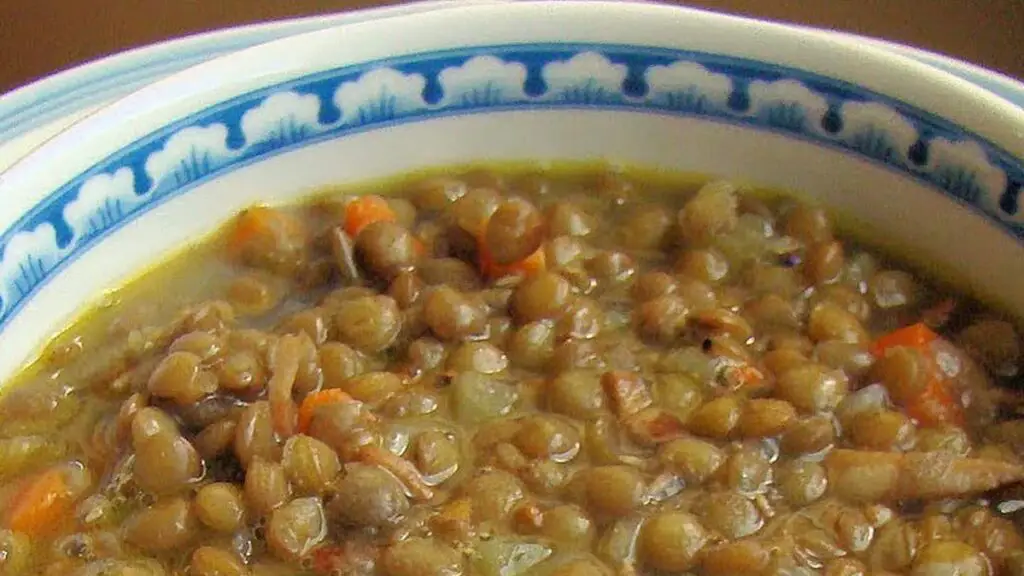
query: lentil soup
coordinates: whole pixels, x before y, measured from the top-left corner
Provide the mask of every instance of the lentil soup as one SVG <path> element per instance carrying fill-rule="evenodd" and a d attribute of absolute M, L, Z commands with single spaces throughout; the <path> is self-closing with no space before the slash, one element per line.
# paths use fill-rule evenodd
<path fill-rule="evenodd" d="M 321 195 L 298 206 L 250 208 L 210 239 L 117 293 L 63 335 L 0 396 L 0 574 L 15 576 L 539 575 L 1024 575 L 1022 398 L 1013 386 L 1022 360 L 1015 323 L 928 281 L 838 233 L 824 210 L 790 197 L 764 194 L 732 183 L 588 169 L 455 169 Z"/>

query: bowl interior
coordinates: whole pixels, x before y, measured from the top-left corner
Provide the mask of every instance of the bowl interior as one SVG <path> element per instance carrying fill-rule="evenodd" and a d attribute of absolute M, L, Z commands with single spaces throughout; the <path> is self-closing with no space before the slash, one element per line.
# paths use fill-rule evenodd
<path fill-rule="evenodd" d="M 1024 301 L 1014 282 L 1024 276 L 1024 225 L 1016 203 L 1024 177 L 1022 143 L 1011 136 L 1024 127 L 1021 111 L 952 77 L 893 55 L 780 26 L 654 5 L 526 2 L 415 15 L 322 31 L 237 53 L 152 85 L 79 124 L 12 168 L 0 183 L 0 196 L 14 199 L 0 210 L 0 379 L 12 372 L 88 301 L 207 232 L 247 204 L 290 200 L 326 185 L 364 180 L 429 166 L 484 160 L 597 160 L 721 176 L 810 194 L 844 216 L 861 234 L 899 248 L 901 254 L 1021 315 Z M 956 103 L 981 106 L 971 118 L 957 111 Z"/>

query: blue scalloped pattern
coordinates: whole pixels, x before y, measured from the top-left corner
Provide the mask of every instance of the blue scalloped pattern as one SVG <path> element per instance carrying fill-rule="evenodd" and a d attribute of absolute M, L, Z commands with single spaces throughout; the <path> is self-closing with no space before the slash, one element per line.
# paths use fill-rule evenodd
<path fill-rule="evenodd" d="M 717 55 L 636 46 L 555 44 L 548 45 L 480 47 L 415 55 L 332 70 L 239 96 L 169 125 L 120 150 L 49 194 L 0 236 L 0 330 L 36 291 L 60 270 L 109 233 L 148 210 L 202 182 L 261 159 L 319 141 L 428 118 L 511 109 L 615 109 L 657 114 L 701 117 L 784 134 L 865 157 L 925 183 L 980 213 L 1024 243 L 1024 216 L 1018 204 L 1024 181 L 1024 162 L 978 136 L 925 111 L 840 80 L 760 62 Z"/>

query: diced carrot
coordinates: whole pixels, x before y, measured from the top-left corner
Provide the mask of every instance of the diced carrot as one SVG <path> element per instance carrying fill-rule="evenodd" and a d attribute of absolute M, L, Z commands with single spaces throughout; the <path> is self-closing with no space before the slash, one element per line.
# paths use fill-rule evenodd
<path fill-rule="evenodd" d="M 233 246 L 240 246 L 246 244 L 269 225 L 271 209 L 264 207 L 255 207 L 244 211 L 240 214 L 233 229 L 231 241 Z"/>
<path fill-rule="evenodd" d="M 285 212 L 264 206 L 258 206 L 243 211 L 238 218 L 231 235 L 229 242 L 229 248 L 237 252 L 256 241 L 261 237 L 272 237 L 277 236 L 300 237 L 305 234 L 304 228 L 300 220 Z"/>
<path fill-rule="evenodd" d="M 417 238 L 413 238 L 413 247 L 416 252 L 417 256 L 421 257 L 426 254 L 426 246 L 421 240 Z"/>
<path fill-rule="evenodd" d="M 541 529 L 543 522 L 543 511 L 536 503 L 527 501 L 519 504 L 513 511 L 513 524 L 519 533 L 530 533 Z"/>
<path fill-rule="evenodd" d="M 36 536 L 56 527 L 62 517 L 68 513 L 73 501 L 73 494 L 65 481 L 63 466 L 50 469 L 30 479 L 13 500 L 7 516 L 7 526 L 12 530 L 31 536 Z"/>
<path fill-rule="evenodd" d="M 335 545 L 326 545 L 312 551 L 311 555 L 312 559 L 311 563 L 313 571 L 319 575 L 329 575 L 337 573 L 346 566 L 347 556 L 343 547 Z"/>
<path fill-rule="evenodd" d="M 439 513 L 430 519 L 429 526 L 434 533 L 446 538 L 460 540 L 468 538 L 472 531 L 473 504 L 470 499 L 464 497 L 449 501 L 441 507 Z"/>
<path fill-rule="evenodd" d="M 945 425 L 964 426 L 964 416 L 960 403 L 951 392 L 945 381 L 938 378 L 931 378 L 921 395 L 905 405 L 906 414 L 916 420 L 921 426 L 930 427 Z"/>
<path fill-rule="evenodd" d="M 324 545 L 312 550 L 304 560 L 308 561 L 314 574 L 321 576 L 334 576 L 341 574 L 360 573 L 362 566 L 368 563 L 373 565 L 381 550 L 375 545 L 355 540 L 348 540 L 339 545 Z"/>
<path fill-rule="evenodd" d="M 300 406 L 298 416 L 298 430 L 301 434 L 307 431 L 317 410 L 323 406 L 338 403 L 354 402 L 355 400 L 347 393 L 339 389 L 327 389 L 312 393 L 305 397 Z"/>
<path fill-rule="evenodd" d="M 345 230 L 353 239 L 367 226 L 373 223 L 382 221 L 391 222 L 396 221 L 397 216 L 385 199 L 375 195 L 366 195 L 355 198 L 346 205 L 345 212 Z"/>
<path fill-rule="evenodd" d="M 475 235 L 480 271 L 487 277 L 493 279 L 509 276 L 529 276 L 546 270 L 546 258 L 543 246 L 538 247 L 533 253 L 518 261 L 507 264 L 498 264 L 491 255 L 486 241 L 488 221 L 483 221 L 479 228 L 479 232 Z"/>
<path fill-rule="evenodd" d="M 934 365 L 935 358 L 930 345 L 940 338 L 925 322 L 918 322 L 887 334 L 877 339 L 872 346 L 871 352 L 876 357 L 881 357 L 890 349 L 896 347 L 912 348 L 921 351 L 932 365 L 930 377 L 926 386 L 919 396 L 905 402 L 903 407 L 909 416 L 917 420 L 919 424 L 926 427 L 944 425 L 963 425 L 964 417 L 962 404 L 951 391 L 950 387 L 938 367 Z"/>
<path fill-rule="evenodd" d="M 650 408 L 637 413 L 626 420 L 626 429 L 634 440 L 642 444 L 651 446 L 682 437 L 686 434 L 684 424 L 678 417 L 664 410 L 657 408 Z"/>
<path fill-rule="evenodd" d="M 620 418 L 624 418 L 648 407 L 653 403 L 649 389 L 641 376 L 636 372 L 620 370 L 613 370 L 603 374 L 601 380 L 605 393 L 611 398 L 613 407 L 616 413 Z"/>
<path fill-rule="evenodd" d="M 389 471 L 404 484 L 416 499 L 423 500 L 431 500 L 434 494 L 431 488 L 427 485 L 419 471 L 412 463 L 386 449 L 374 446 L 365 446 L 359 452 L 359 461 L 379 466 Z"/>
<path fill-rule="evenodd" d="M 737 391 L 741 391 L 750 390 L 765 383 L 767 378 L 764 372 L 752 365 L 747 363 L 731 364 L 726 367 L 723 372 L 722 377 L 731 389 Z"/>
<path fill-rule="evenodd" d="M 543 248 L 539 248 L 530 255 L 520 261 L 505 265 L 496 264 L 486 253 L 481 244 L 480 255 L 480 263 L 481 271 L 487 276 L 491 278 L 498 278 L 515 275 L 530 276 L 546 270 L 546 258 Z"/>
<path fill-rule="evenodd" d="M 872 352 L 874 356 L 879 357 L 884 354 L 887 349 L 898 346 L 912 347 L 922 349 L 938 338 L 937 334 L 921 321 L 912 325 L 897 330 L 882 336 L 876 340 L 872 346 Z"/>

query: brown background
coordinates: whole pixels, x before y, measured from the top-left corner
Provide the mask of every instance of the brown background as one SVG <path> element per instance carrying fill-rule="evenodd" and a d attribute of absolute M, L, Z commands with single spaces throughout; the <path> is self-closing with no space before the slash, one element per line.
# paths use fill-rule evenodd
<path fill-rule="evenodd" d="M 241 23 L 391 3 L 371 0 L 0 0 L 0 93 L 55 71 L 123 49 L 189 33 Z M 719 10 L 861 33 L 902 42 L 949 54 L 993 68 L 1018 78 L 1024 78 L 1024 0 L 695 0 L 685 3 Z"/>

